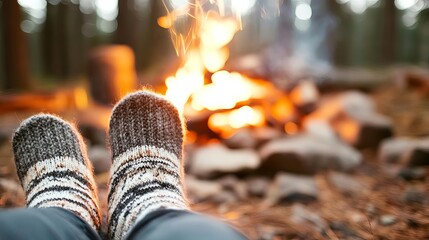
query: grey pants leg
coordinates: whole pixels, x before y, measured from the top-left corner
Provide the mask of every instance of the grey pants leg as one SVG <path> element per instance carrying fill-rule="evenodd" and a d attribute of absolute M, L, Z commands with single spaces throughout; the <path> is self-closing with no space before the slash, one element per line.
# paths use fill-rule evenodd
<path fill-rule="evenodd" d="M 218 220 L 199 214 L 186 211 L 176 210 L 158 210 L 151 213 L 134 226 L 126 238 L 126 240 L 202 240 L 200 239 L 209 240 L 243 240 L 247 239 L 246 237 L 226 224 Z"/>
<path fill-rule="evenodd" d="M 0 211 L 0 239 L 9 240 L 26 240 L 30 239 L 43 240 L 67 240 L 78 239 L 87 240 L 85 239 L 97 240 L 101 239 L 96 231 L 91 228 L 87 223 L 73 213 L 61 208 L 21 208 L 23 209 L 5 210 Z"/>

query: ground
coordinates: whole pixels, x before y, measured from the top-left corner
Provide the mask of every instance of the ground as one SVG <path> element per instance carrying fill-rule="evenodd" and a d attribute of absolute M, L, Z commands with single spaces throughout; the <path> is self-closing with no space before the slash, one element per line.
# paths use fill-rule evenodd
<path fill-rule="evenodd" d="M 392 239 L 429 239 L 429 186 L 428 167 L 426 167 L 426 175 L 420 180 L 406 181 L 397 175 L 402 166 L 391 166 L 378 162 L 376 151 L 364 151 L 364 163 L 356 170 L 350 174 L 360 182 L 364 187 L 362 191 L 354 194 L 344 194 L 330 184 L 328 180 L 329 172 L 320 173 L 316 175 L 316 180 L 319 190 L 318 200 L 309 203 L 289 202 L 270 207 L 264 206 L 262 198 L 250 198 L 246 200 L 230 203 L 217 204 L 209 202 L 194 203 L 192 207 L 196 211 L 223 218 L 245 233 L 251 239 Z M 380 111 L 391 118 L 394 122 L 396 136 L 422 136 L 429 135 L 429 97 L 417 91 L 406 90 L 390 87 L 383 87 L 372 93 Z M 10 141 L 3 139 L 0 148 L 0 208 L 22 207 L 25 201 L 15 172 L 11 150 Z M 106 211 L 106 201 L 108 173 L 96 175 L 104 214 Z M 309 214 L 300 222 L 293 218 L 293 210 L 302 206 Z"/>

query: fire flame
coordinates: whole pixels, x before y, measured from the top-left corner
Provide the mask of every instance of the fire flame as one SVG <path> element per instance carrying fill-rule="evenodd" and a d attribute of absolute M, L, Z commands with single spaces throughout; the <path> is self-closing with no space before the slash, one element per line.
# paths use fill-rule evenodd
<path fill-rule="evenodd" d="M 218 73 L 224 66 L 229 56 L 229 51 L 226 45 L 232 40 L 234 35 L 239 29 L 239 24 L 234 18 L 224 17 L 213 11 L 209 11 L 206 15 L 199 14 L 200 19 L 194 16 L 197 23 L 193 25 L 198 27 L 197 32 L 194 28 L 191 32 L 196 31 L 196 35 L 197 39 L 185 54 L 184 59 L 184 63 L 174 76 L 169 76 L 166 80 L 167 91 L 165 96 L 182 111 L 189 98 L 192 96 L 196 99 L 193 105 L 200 109 L 206 108 L 211 110 L 224 108 L 228 109 L 234 107 L 230 103 L 226 104 L 222 102 L 220 106 L 213 106 L 213 102 L 209 98 L 213 96 L 212 92 L 226 85 L 219 82 L 229 80 L 237 82 L 237 74 L 233 75 L 235 77 L 227 77 L 228 73 L 224 71 Z M 217 81 L 204 87 L 205 78 L 204 77 L 206 71 L 213 73 L 212 81 Z M 157 21 L 163 25 L 172 27 L 171 21 L 163 17 Z M 181 44 L 183 48 L 186 44 L 183 40 Z M 174 34 L 171 36 L 176 36 L 176 31 L 172 30 Z M 182 35 L 179 39 L 186 39 Z M 195 10 L 201 7 L 194 6 Z"/>
<path fill-rule="evenodd" d="M 209 2 L 201 0 L 196 0 L 185 7 L 171 11 L 167 11 L 167 15 L 158 19 L 158 24 L 169 30 L 172 37 L 172 41 L 178 55 L 182 57 L 183 63 L 174 75 L 168 76 L 165 82 L 167 88 L 165 96 L 183 113 L 187 108 L 188 103 L 194 112 L 206 109 L 211 111 L 236 108 L 237 104 L 252 99 L 262 98 L 268 94 L 266 85 L 254 81 L 238 73 L 222 70 L 229 57 L 229 50 L 227 46 L 232 40 L 237 31 L 241 30 L 241 19 L 239 15 L 226 16 L 224 2 L 220 0 L 210 0 Z M 209 127 L 216 132 L 221 128 L 230 128 L 234 129 L 247 126 L 259 126 L 265 123 L 265 117 L 263 109 L 248 106 L 244 106 L 238 109 L 227 112 L 213 114 L 209 120 Z M 184 18 L 191 19 L 188 30 L 177 26 Z M 216 6 L 218 11 L 210 10 L 205 12 L 203 4 L 210 4 Z M 212 74 L 210 79 L 204 78 L 208 72 Z"/>
<path fill-rule="evenodd" d="M 220 133 L 224 138 L 231 134 L 231 130 L 249 126 L 258 127 L 262 127 L 265 123 L 265 117 L 263 109 L 259 107 L 255 107 L 253 108 L 249 106 L 245 106 L 228 112 L 216 113 L 210 116 L 208 122 L 208 126 L 214 131 Z"/>

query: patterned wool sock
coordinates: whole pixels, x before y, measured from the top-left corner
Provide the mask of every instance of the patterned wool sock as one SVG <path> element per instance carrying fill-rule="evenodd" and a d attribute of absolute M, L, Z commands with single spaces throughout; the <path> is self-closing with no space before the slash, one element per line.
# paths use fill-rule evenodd
<path fill-rule="evenodd" d="M 110 141 L 113 158 L 113 165 L 111 171 L 110 191 L 108 196 L 109 206 L 109 234 L 112 239 L 120 239 L 124 237 L 132 225 L 142 219 L 149 213 L 157 209 L 188 209 L 184 195 L 182 181 L 182 158 L 183 126 L 177 110 L 172 104 L 159 95 L 145 91 L 141 91 L 129 95 L 119 102 L 113 111 L 110 123 Z"/>
<path fill-rule="evenodd" d="M 96 186 L 93 177 L 92 166 L 86 157 L 85 147 L 80 135 L 72 126 L 63 120 L 57 117 L 45 114 L 39 114 L 23 121 L 13 136 L 13 147 L 17 172 L 22 185 L 26 194 L 27 207 L 34 208 L 60 207 L 71 211 L 83 219 L 97 231 L 100 226 L 100 216 L 96 191 Z"/>

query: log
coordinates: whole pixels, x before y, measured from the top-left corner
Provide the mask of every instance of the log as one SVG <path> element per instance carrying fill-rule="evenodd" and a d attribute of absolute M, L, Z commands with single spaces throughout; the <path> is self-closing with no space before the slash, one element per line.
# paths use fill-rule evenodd
<path fill-rule="evenodd" d="M 110 45 L 97 48 L 90 53 L 88 65 L 88 73 L 91 96 L 95 102 L 105 105 L 111 105 L 115 103 L 128 93 L 136 90 L 137 84 L 137 75 L 135 71 L 135 58 L 132 49 L 124 45 Z"/>
<path fill-rule="evenodd" d="M 88 104 L 85 91 L 83 88 L 68 88 L 53 91 L 37 92 L 17 94 L 10 94 L 0 95 L 0 114 L 17 111 L 24 111 L 47 112 L 58 112 L 66 110 L 71 108 L 76 109 L 85 108 Z"/>

